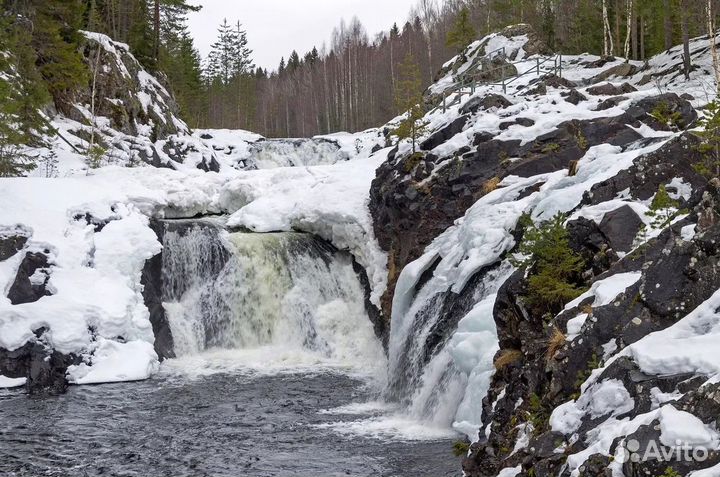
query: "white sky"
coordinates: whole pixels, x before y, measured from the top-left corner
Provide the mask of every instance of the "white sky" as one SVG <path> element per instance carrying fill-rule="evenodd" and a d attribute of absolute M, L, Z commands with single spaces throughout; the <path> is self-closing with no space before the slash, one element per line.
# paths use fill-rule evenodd
<path fill-rule="evenodd" d="M 276 70 L 282 56 L 286 59 L 293 50 L 297 50 L 301 57 L 314 46 L 320 47 L 324 41 L 329 44 L 332 29 L 340 23 L 341 17 L 348 21 L 356 14 L 372 39 L 376 33 L 387 30 L 396 22 L 402 27 L 415 0 L 195 0 L 187 3 L 203 6 L 202 11 L 189 15 L 189 26 L 197 47 L 205 58 L 216 37 L 217 27 L 225 17 L 232 25 L 239 20 L 247 32 L 249 46 L 253 51 L 255 65 Z"/>

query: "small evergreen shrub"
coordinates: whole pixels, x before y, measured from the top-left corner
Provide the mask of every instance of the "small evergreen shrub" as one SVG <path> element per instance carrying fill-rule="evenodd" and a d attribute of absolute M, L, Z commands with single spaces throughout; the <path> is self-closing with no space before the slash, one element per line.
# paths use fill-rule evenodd
<path fill-rule="evenodd" d="M 584 260 L 570 248 L 568 233 L 564 225 L 564 216 L 558 213 L 554 218 L 536 226 L 526 215 L 521 221 L 525 228 L 522 241 L 515 256 L 511 261 L 515 266 L 528 271 L 528 287 L 527 302 L 538 314 L 556 314 L 564 305 L 584 292 L 585 288 L 582 284 L 581 274 L 584 268 Z"/>
<path fill-rule="evenodd" d="M 678 111 L 672 111 L 668 103 L 662 100 L 651 112 L 650 115 L 664 125 L 674 129 L 679 130 L 684 127 L 683 123 L 682 114 Z"/>

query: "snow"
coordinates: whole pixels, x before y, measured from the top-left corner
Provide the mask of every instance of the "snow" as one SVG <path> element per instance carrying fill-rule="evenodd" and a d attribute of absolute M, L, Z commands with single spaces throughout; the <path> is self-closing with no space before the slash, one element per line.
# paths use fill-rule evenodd
<path fill-rule="evenodd" d="M 648 335 L 625 349 L 620 355 L 630 355 L 645 373 L 656 375 L 687 373 L 695 373 L 710 376 L 720 375 L 720 350 L 717 345 L 720 334 L 720 291 L 716 291 L 713 295 L 685 317 L 670 327 Z"/>
<path fill-rule="evenodd" d="M 28 378 L 23 377 L 19 378 L 11 378 L 1 375 L 0 376 L 0 388 L 14 388 L 24 386 Z"/>
<path fill-rule="evenodd" d="M 715 450 L 718 446 L 719 438 L 717 432 L 706 425 L 695 416 L 687 412 L 678 410 L 673 405 L 666 405 L 661 408 L 659 413 L 661 434 L 660 439 L 662 444 L 669 447 L 678 446 L 703 447 Z"/>
<path fill-rule="evenodd" d="M 690 241 L 695 237 L 696 231 L 696 224 L 690 224 L 681 228 L 680 237 L 685 241 Z"/>
<path fill-rule="evenodd" d="M 83 363 L 69 367 L 67 374 L 69 382 L 73 384 L 91 384 L 141 380 L 146 379 L 159 369 L 158 359 L 151 343 L 146 341 L 137 340 L 124 343 L 105 339 L 101 339 L 92 344 L 92 365 Z"/>
<path fill-rule="evenodd" d="M 587 415 L 594 419 L 605 416 L 614 417 L 624 414 L 633 410 L 636 405 L 620 380 L 610 379 L 593 385 L 584 392 L 577 401 L 570 401 L 555 408 L 550 418 L 550 425 L 553 431 L 559 432 L 568 435 L 575 433 L 580 426 L 582 418 Z"/>
<path fill-rule="evenodd" d="M 593 283 L 589 290 L 565 305 L 565 310 L 569 310 L 578 306 L 587 299 L 594 296 L 594 300 L 591 306 L 596 307 L 604 306 L 611 303 L 622 293 L 629 287 L 636 283 L 642 276 L 641 272 L 630 272 L 626 273 L 619 273 Z"/>
<path fill-rule="evenodd" d="M 522 472 L 522 465 L 516 465 L 518 466 L 505 468 L 500 471 L 497 477 L 515 477 Z"/>

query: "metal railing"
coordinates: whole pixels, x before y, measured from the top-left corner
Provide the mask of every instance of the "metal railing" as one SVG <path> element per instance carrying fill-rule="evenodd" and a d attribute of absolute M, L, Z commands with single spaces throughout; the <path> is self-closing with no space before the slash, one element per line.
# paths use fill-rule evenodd
<path fill-rule="evenodd" d="M 500 81 L 482 80 L 472 76 L 478 72 L 478 67 L 485 61 L 491 61 L 496 57 L 505 57 L 505 48 L 503 47 L 492 51 L 483 56 L 477 64 L 456 79 L 456 85 L 442 92 L 442 106 L 443 112 L 446 112 L 447 108 L 459 103 L 461 101 L 463 94 L 473 95 L 478 86 L 502 86 L 503 93 L 507 93 L 507 86 L 520 78 L 533 73 L 541 75 L 541 67 L 552 61 L 552 67 L 547 69 L 546 73 L 552 73 L 562 78 L 562 54 L 560 53 L 550 57 L 541 58 L 537 56 L 535 65 L 529 69 L 521 73 L 515 70 L 516 73 L 506 74 L 508 66 L 520 64 L 526 64 L 529 60 L 523 60 L 512 62 L 507 62 L 498 67 L 487 70 L 481 70 L 480 72 L 486 75 L 490 75 L 494 73 L 500 72 Z M 447 104 L 448 97 L 454 94 L 458 96 L 449 104 Z M 469 90 L 465 92 L 465 87 Z"/>

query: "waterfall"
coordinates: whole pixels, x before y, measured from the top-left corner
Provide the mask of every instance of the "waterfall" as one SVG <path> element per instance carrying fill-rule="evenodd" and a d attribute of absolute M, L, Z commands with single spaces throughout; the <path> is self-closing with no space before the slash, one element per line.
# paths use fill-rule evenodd
<path fill-rule="evenodd" d="M 291 167 L 332 164 L 350 159 L 348 154 L 342 150 L 336 142 L 322 138 L 300 138 L 298 139 L 264 139 L 252 144 L 249 149 L 247 158 L 243 161 L 246 168 L 259 169 L 282 167 Z"/>
<path fill-rule="evenodd" d="M 220 224 L 207 220 L 167 223 L 164 236 L 163 270 L 164 304 L 178 356 L 195 355 L 211 349 L 238 350 L 275 349 L 279 352 L 296 351 L 320 360 L 350 366 L 384 363 L 384 354 L 379 340 L 375 335 L 365 307 L 365 292 L 355 271 L 350 255 L 337 250 L 311 235 L 298 233 L 227 233 Z"/>
<path fill-rule="evenodd" d="M 492 310 L 498 289 L 513 270 L 506 262 L 478 271 L 458 294 L 452 291 L 445 276 L 434 276 L 432 264 L 427 262 L 423 268 L 409 266 L 401 273 L 395 293 L 411 295 L 403 297 L 396 294 L 391 325 L 387 397 L 399 401 L 409 416 L 437 427 L 453 427 L 457 430 L 476 436 L 480 424 L 481 402 L 487 390 L 492 372 L 492 359 L 497 349 L 497 339 Z"/>

